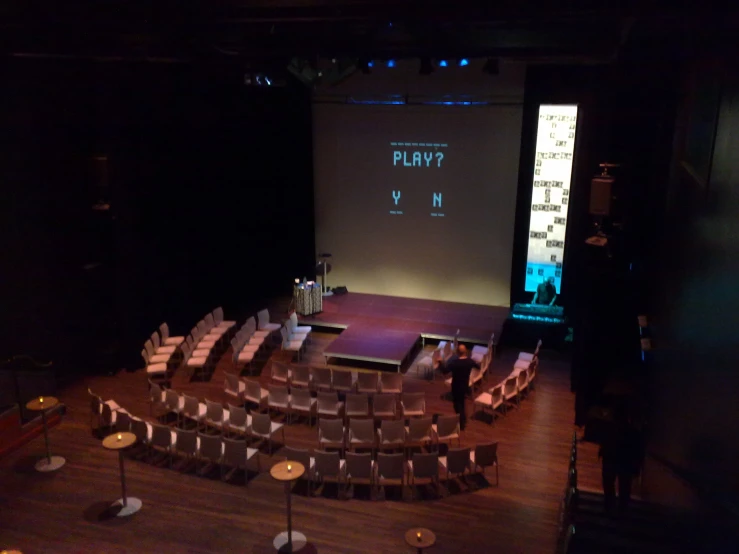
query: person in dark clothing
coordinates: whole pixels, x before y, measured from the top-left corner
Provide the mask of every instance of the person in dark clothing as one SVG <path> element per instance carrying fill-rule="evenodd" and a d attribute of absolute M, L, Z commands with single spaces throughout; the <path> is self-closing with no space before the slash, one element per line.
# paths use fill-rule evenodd
<path fill-rule="evenodd" d="M 618 497 L 618 511 L 623 514 L 627 511 L 631 493 L 631 486 L 633 478 L 639 474 L 642 460 L 642 443 L 639 430 L 629 421 L 626 408 L 623 404 L 619 403 L 614 410 L 613 420 L 604 435 L 598 454 L 602 461 L 602 479 L 606 511 L 613 514 L 616 495 L 615 486 L 616 479 L 618 479 L 619 490 Z"/>
<path fill-rule="evenodd" d="M 542 281 L 538 286 L 535 294 L 532 300 L 532 304 L 547 305 L 554 305 L 557 297 L 556 288 L 554 284 L 555 280 L 554 277 L 550 277 Z"/>
<path fill-rule="evenodd" d="M 481 367 L 478 363 L 468 357 L 468 352 L 466 347 L 460 344 L 457 349 L 456 355 L 451 357 L 445 364 L 444 373 L 452 373 L 452 396 L 455 413 L 459 414 L 460 422 L 460 429 L 464 431 L 466 424 L 466 416 L 465 401 L 469 386 L 469 380 L 472 369 Z"/>

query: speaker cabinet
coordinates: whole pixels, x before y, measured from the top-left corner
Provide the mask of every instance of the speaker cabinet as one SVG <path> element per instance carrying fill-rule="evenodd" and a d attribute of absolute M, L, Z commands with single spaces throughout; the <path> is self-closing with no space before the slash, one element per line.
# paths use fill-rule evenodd
<path fill-rule="evenodd" d="M 591 190 L 589 208 L 589 213 L 592 215 L 609 216 L 611 212 L 612 190 L 615 179 L 611 176 L 597 176 L 591 180 Z"/>

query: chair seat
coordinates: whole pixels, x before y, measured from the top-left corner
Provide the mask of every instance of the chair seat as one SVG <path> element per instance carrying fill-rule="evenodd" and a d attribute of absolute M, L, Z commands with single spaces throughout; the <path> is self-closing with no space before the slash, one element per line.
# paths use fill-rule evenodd
<path fill-rule="evenodd" d="M 514 366 L 514 370 L 517 370 L 528 369 L 531 363 L 531 361 L 523 360 L 518 359 L 515 363 Z"/>
<path fill-rule="evenodd" d="M 223 321 L 218 324 L 217 328 L 228 330 L 232 327 L 238 323 L 235 321 Z"/>
<path fill-rule="evenodd" d="M 449 441 L 457 439 L 457 441 L 460 437 L 458 433 L 453 433 L 449 435 L 439 436 L 438 433 L 438 429 L 437 424 L 432 424 L 433 433 L 436 437 L 439 442 Z"/>
<path fill-rule="evenodd" d="M 481 363 L 486 353 L 474 353 L 474 351 L 470 357 L 470 358 L 479 364 Z"/>
<path fill-rule="evenodd" d="M 217 344 L 218 340 L 209 340 L 207 336 L 197 344 L 195 348 L 198 349 L 205 349 L 209 350 L 213 348 Z"/>
<path fill-rule="evenodd" d="M 488 353 L 488 348 L 487 346 L 479 345 L 474 345 L 471 352 L 474 355 L 479 354 L 481 357 Z"/>
<path fill-rule="evenodd" d="M 254 357 L 255 352 L 253 351 L 240 351 L 237 357 L 237 361 L 247 363 L 252 361 Z"/>
<path fill-rule="evenodd" d="M 181 345 L 185 340 L 185 337 L 181 336 L 176 336 L 172 337 L 168 337 L 168 338 L 164 340 L 164 345 L 167 346 L 173 346 L 177 347 Z"/>
<path fill-rule="evenodd" d="M 167 363 L 157 363 L 155 364 L 149 364 L 146 368 L 146 373 L 149 375 L 158 375 L 163 374 L 167 372 Z"/>
<path fill-rule="evenodd" d="M 224 334 L 228 332 L 228 328 L 216 327 L 212 327 L 208 332 L 209 335 L 215 335 L 219 336 Z"/>
<path fill-rule="evenodd" d="M 403 410 L 403 415 L 413 417 L 417 416 L 421 416 L 421 417 L 425 415 L 425 411 L 421 410 Z"/>
<path fill-rule="evenodd" d="M 165 364 L 170 361 L 171 357 L 171 355 L 167 354 L 155 354 L 149 358 L 149 363 L 152 364 L 165 363 Z"/>
<path fill-rule="evenodd" d="M 309 326 L 295 326 L 293 329 L 293 333 L 296 334 L 310 334 L 312 330 L 313 329 Z"/>
<path fill-rule="evenodd" d="M 281 329 L 281 325 L 276 323 L 267 323 L 263 325 L 259 325 L 259 330 L 264 330 L 270 332 L 270 333 Z"/>
<path fill-rule="evenodd" d="M 247 352 L 256 353 L 259 349 L 259 345 L 247 344 L 241 348 L 241 352 Z"/>
<path fill-rule="evenodd" d="M 528 361 L 529 362 L 533 360 L 534 354 L 532 353 L 524 352 L 520 352 L 518 356 L 518 360 Z"/>
<path fill-rule="evenodd" d="M 492 396 L 489 392 L 484 392 L 475 398 L 474 403 L 474 404 L 478 404 L 488 406 L 492 406 Z"/>
<path fill-rule="evenodd" d="M 295 332 L 289 335 L 289 340 L 294 341 L 301 341 L 301 342 L 306 340 L 308 335 L 307 333 L 297 333 Z"/>
<path fill-rule="evenodd" d="M 423 368 L 431 368 L 433 365 L 433 360 L 431 356 L 427 356 L 423 358 L 416 364 L 420 367 Z"/>
<path fill-rule="evenodd" d="M 271 333 L 270 331 L 264 330 L 257 330 L 253 332 L 252 338 L 260 338 L 264 339 L 268 337 Z"/>
<path fill-rule="evenodd" d="M 207 412 L 207 406 L 203 403 L 199 403 L 198 408 L 198 413 L 196 414 L 186 414 L 185 417 L 191 418 L 195 418 L 199 420 L 200 420 L 204 419 Z"/>
<path fill-rule="evenodd" d="M 210 354 L 211 353 L 210 349 L 202 348 L 198 348 L 192 352 L 192 357 L 203 357 L 207 358 Z"/>
<path fill-rule="evenodd" d="M 290 340 L 286 341 L 283 341 L 283 350 L 298 351 L 302 348 L 303 342 L 302 340 Z"/>
<path fill-rule="evenodd" d="M 175 353 L 177 348 L 176 346 L 161 346 L 157 348 L 156 347 L 155 353 L 156 355 L 163 354 L 170 354 L 170 355 Z"/>
<path fill-rule="evenodd" d="M 204 367 L 207 363 L 207 357 L 203 356 L 192 356 L 187 362 L 187 367 Z"/>

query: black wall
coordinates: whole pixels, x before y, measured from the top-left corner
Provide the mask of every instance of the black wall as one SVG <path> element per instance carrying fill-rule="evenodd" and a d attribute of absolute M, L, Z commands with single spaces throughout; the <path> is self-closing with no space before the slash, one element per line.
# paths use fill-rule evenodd
<path fill-rule="evenodd" d="M 68 370 L 137 367 L 142 342 L 165 319 L 174 333 L 185 333 L 205 312 L 223 304 L 227 317 L 243 318 L 275 295 L 289 292 L 292 277 L 309 273 L 314 261 L 310 101 L 308 91 L 297 85 L 274 89 L 245 88 L 239 67 L 200 67 L 189 64 L 93 63 L 55 60 L 5 62 L 1 104 L 0 180 L 4 194 L 2 226 L 4 321 L 2 355 L 33 352 Z M 110 212 L 95 212 L 90 208 L 98 199 L 91 156 L 108 155 Z"/>

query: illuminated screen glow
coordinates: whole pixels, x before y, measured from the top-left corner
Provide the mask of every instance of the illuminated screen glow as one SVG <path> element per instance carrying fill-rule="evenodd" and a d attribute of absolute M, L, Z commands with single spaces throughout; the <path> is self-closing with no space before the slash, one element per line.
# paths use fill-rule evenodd
<path fill-rule="evenodd" d="M 561 291 L 567 221 L 578 109 L 577 105 L 540 105 L 538 121 L 535 162 L 531 204 L 525 285 L 525 292 L 535 292 L 539 284 L 546 278 L 554 277 L 554 284 L 558 295 Z"/>

